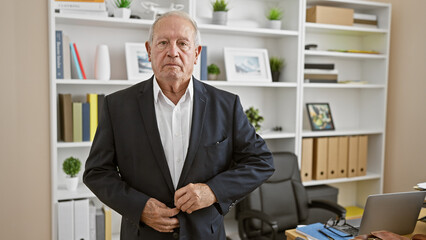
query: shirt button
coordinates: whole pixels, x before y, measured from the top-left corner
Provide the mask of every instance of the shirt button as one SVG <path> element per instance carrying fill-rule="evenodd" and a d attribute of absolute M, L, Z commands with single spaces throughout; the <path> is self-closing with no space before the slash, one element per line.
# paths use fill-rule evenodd
<path fill-rule="evenodd" d="M 179 233 L 175 232 L 173 234 L 173 238 L 175 239 L 179 239 Z"/>

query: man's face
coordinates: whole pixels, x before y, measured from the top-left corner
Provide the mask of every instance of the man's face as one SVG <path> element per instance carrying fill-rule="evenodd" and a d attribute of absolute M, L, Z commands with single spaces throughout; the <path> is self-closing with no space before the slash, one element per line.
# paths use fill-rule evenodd
<path fill-rule="evenodd" d="M 164 81 L 175 80 L 189 80 L 192 74 L 195 63 L 201 50 L 201 46 L 196 47 L 194 41 L 195 31 L 191 23 L 187 20 L 178 16 L 169 16 L 158 21 L 153 31 L 153 38 L 151 46 L 147 41 L 146 46 L 149 58 L 152 64 L 152 68 L 157 79 Z"/>

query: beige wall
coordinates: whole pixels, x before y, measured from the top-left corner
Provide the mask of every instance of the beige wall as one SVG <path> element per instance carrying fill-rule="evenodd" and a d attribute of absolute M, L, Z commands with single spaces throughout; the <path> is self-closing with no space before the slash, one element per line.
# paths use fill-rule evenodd
<path fill-rule="evenodd" d="M 380 0 L 392 4 L 391 41 L 389 75 L 387 116 L 384 187 L 384 192 L 411 191 L 413 186 L 420 182 L 426 182 L 426 176 L 426 100 L 426 16 L 423 11 L 426 7 L 426 0 Z"/>
<path fill-rule="evenodd" d="M 2 3 L 2 12 L 0 16 L 0 108 L 1 112 L 0 119 L 0 151 L 1 155 L 0 166 L 0 186 L 1 192 L 0 203 L 0 231 L 2 239 L 50 239 L 51 225 L 50 188 L 49 123 L 48 41 L 47 14 L 47 0 L 21 0 Z M 409 191 L 417 182 L 426 181 L 426 106 L 426 31 L 422 31 L 426 24 L 426 16 L 424 12 L 426 0 L 381 0 L 393 4 L 391 44 L 390 73 L 388 95 L 388 116 L 386 146 L 386 158 L 384 192 Z"/>
<path fill-rule="evenodd" d="M 49 135 L 49 102 L 48 57 L 47 0 L 21 0 L 19 1 L 2 1 L 0 19 L 0 155 L 0 239 L 33 239 L 42 240 L 50 239 L 51 221 Z"/>

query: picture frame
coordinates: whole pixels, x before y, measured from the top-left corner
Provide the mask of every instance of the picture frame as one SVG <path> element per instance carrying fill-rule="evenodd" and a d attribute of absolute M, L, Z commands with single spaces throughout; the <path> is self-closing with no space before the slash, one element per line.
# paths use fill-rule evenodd
<path fill-rule="evenodd" d="M 328 103 L 306 103 L 307 111 L 312 131 L 318 131 L 335 130 L 335 128 L 332 116 L 330 107 Z"/>
<path fill-rule="evenodd" d="M 127 76 L 128 80 L 133 81 L 140 80 L 144 80 L 150 78 L 153 74 L 151 63 L 148 58 L 148 54 L 145 47 L 145 43 L 131 43 L 127 42 L 129 43 L 125 43 L 125 52 L 126 60 Z"/>
<path fill-rule="evenodd" d="M 268 53 L 266 49 L 256 48 L 224 48 L 224 54 L 226 74 L 227 81 L 254 82 L 272 82 L 272 79 L 269 62 Z"/>

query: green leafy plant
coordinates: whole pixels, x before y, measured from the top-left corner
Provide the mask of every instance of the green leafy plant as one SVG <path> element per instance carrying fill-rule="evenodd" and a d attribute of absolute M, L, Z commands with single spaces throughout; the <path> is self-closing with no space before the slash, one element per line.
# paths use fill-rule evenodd
<path fill-rule="evenodd" d="M 63 166 L 63 170 L 68 176 L 72 177 L 75 177 L 79 172 L 80 171 L 81 163 L 79 159 L 72 157 L 68 157 L 63 163 L 62 168 Z"/>
<path fill-rule="evenodd" d="M 284 66 L 284 59 L 276 57 L 272 57 L 269 59 L 270 63 L 271 72 L 280 72 Z"/>
<path fill-rule="evenodd" d="M 264 118 L 260 115 L 259 114 L 259 110 L 254 108 L 255 107 L 251 107 L 245 111 L 245 113 L 249 121 L 254 127 L 256 131 L 259 131 L 261 127 L 260 123 L 263 122 Z"/>
<path fill-rule="evenodd" d="M 227 8 L 228 4 L 225 0 L 217 0 L 213 2 L 212 1 L 213 11 L 223 11 L 227 12 L 229 9 Z"/>
<path fill-rule="evenodd" d="M 220 74 L 220 68 L 215 64 L 210 64 L 207 68 L 208 74 L 213 74 L 217 75 Z"/>
<path fill-rule="evenodd" d="M 115 0 L 115 5 L 119 8 L 130 8 L 130 6 L 132 2 L 132 0 Z"/>
<path fill-rule="evenodd" d="M 281 9 L 277 7 L 274 7 L 270 9 L 268 13 L 267 18 L 269 20 L 280 20 L 282 19 L 282 15 L 283 13 Z"/>

